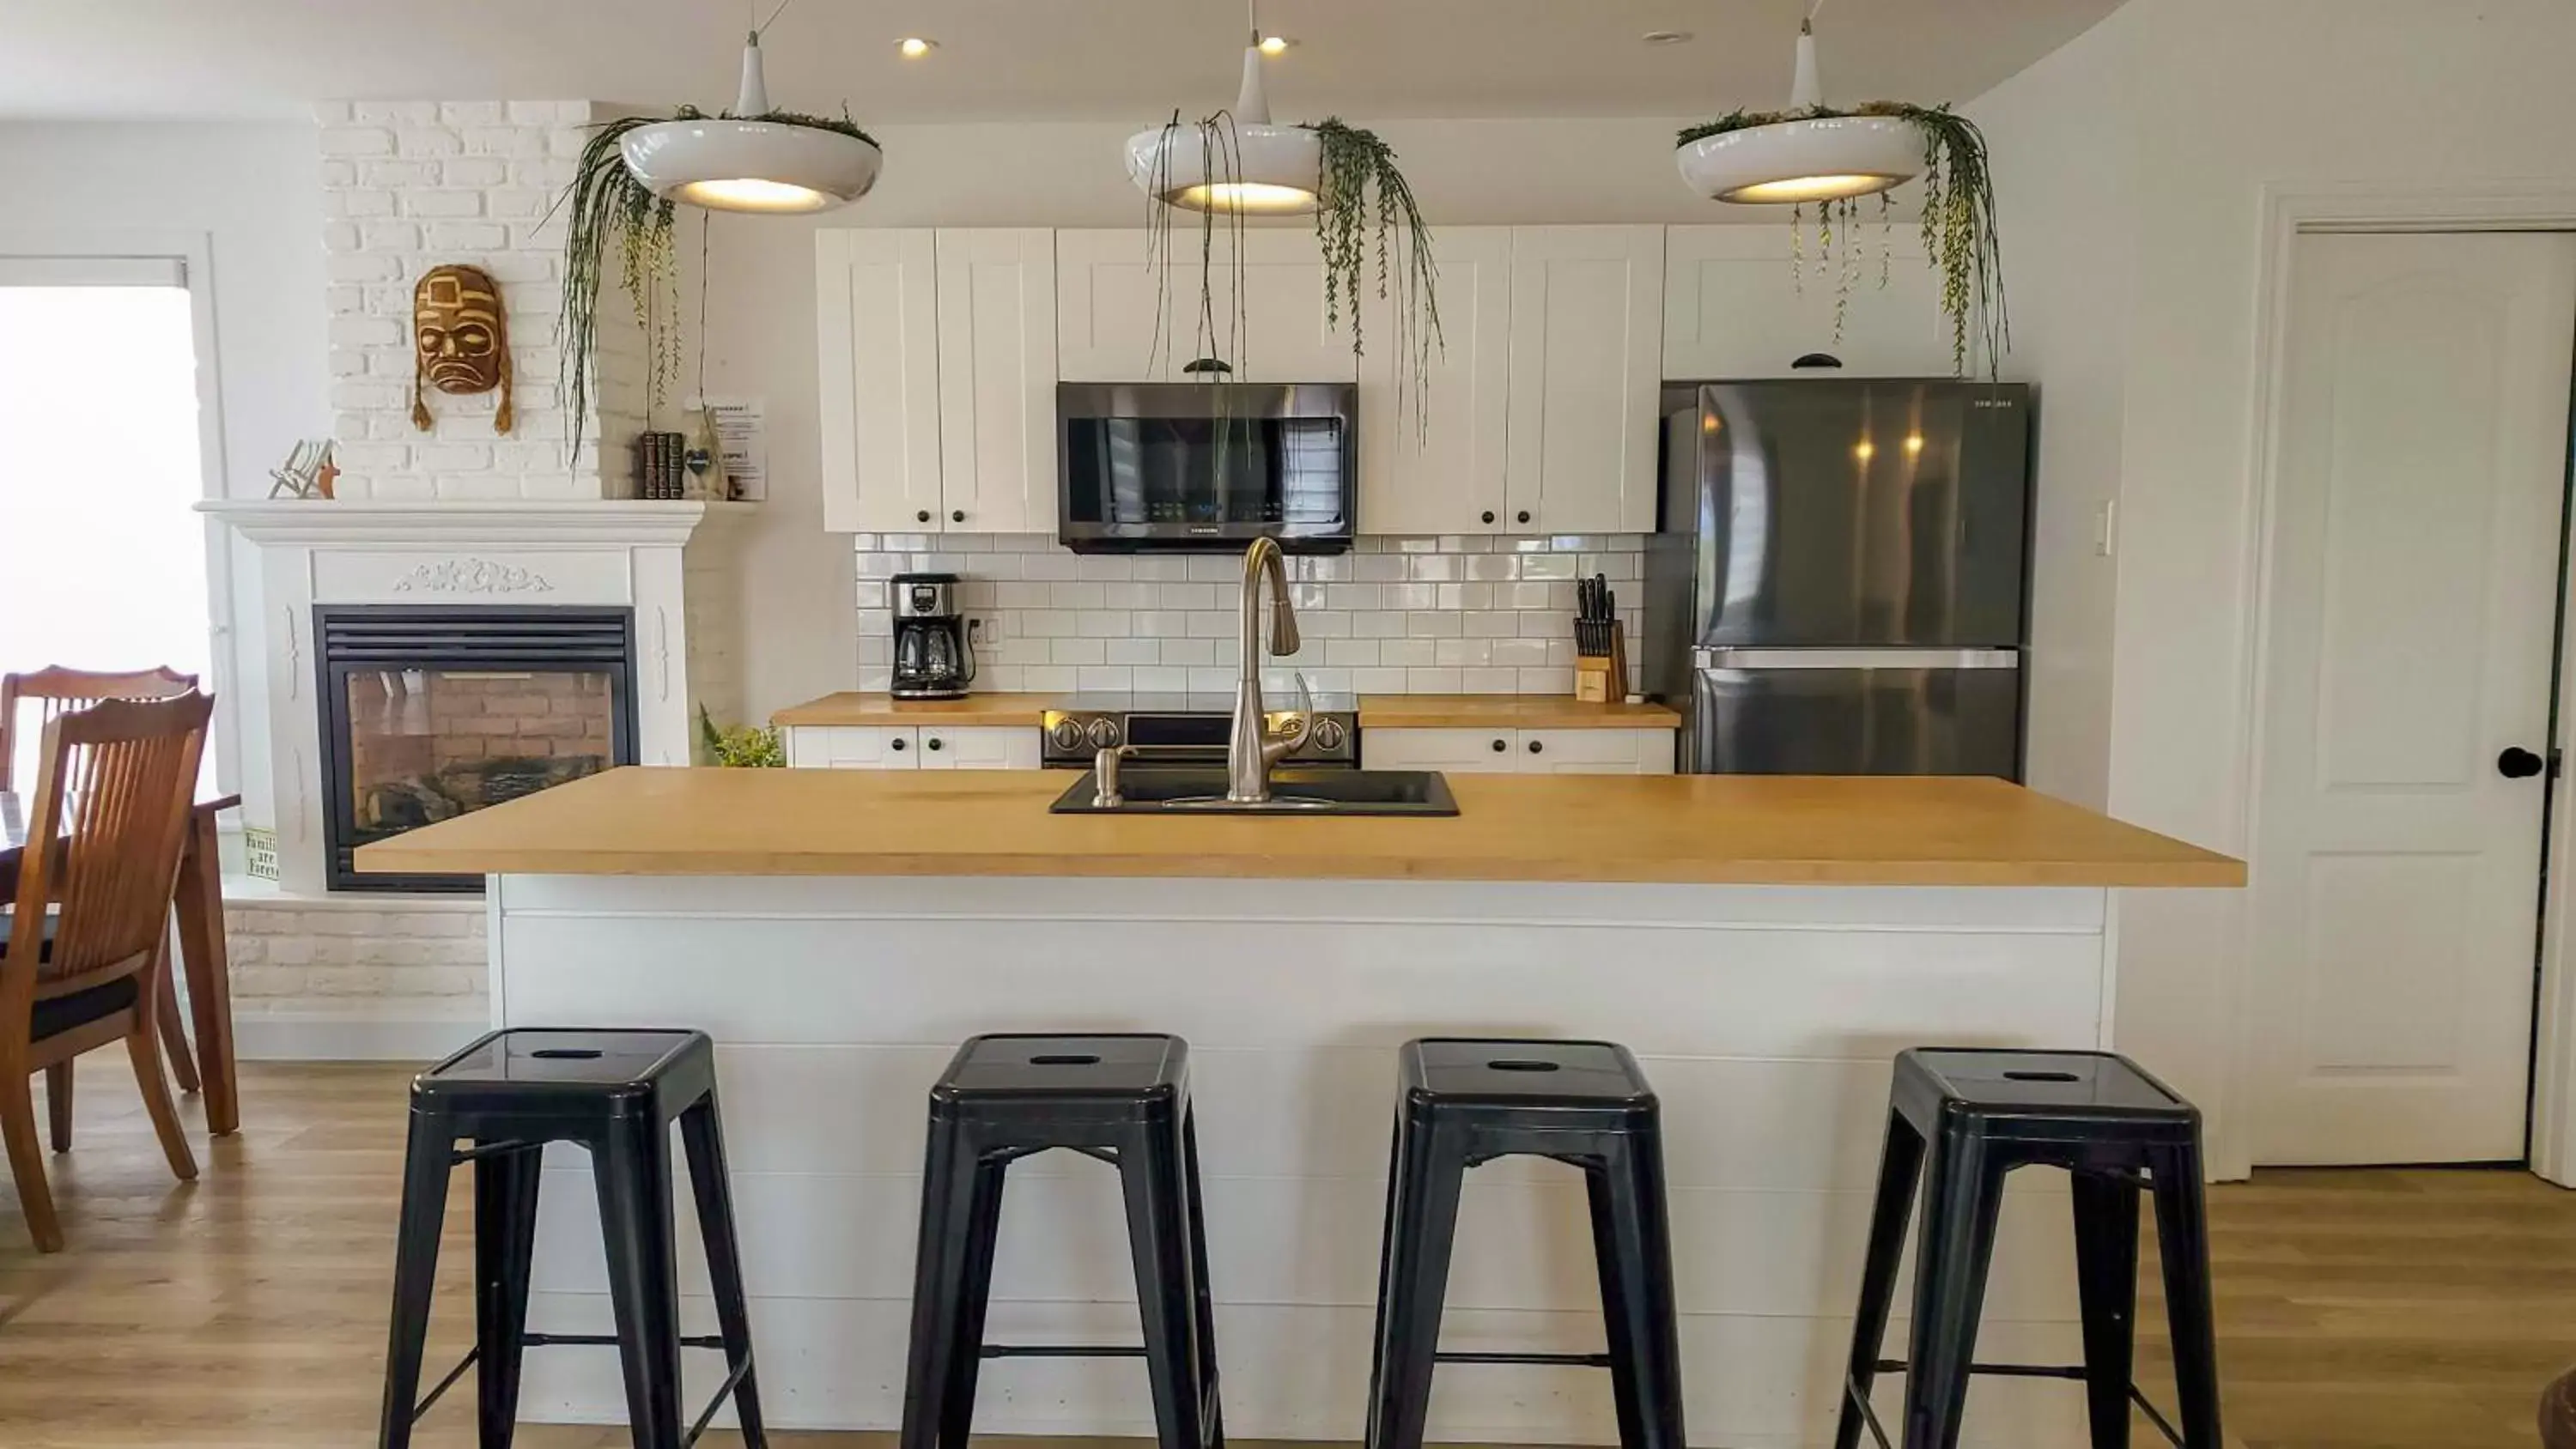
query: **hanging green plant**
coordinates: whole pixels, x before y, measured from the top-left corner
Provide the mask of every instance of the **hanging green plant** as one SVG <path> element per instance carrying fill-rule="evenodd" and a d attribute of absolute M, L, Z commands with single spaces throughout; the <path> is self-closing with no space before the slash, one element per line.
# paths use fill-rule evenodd
<path fill-rule="evenodd" d="M 677 202 L 657 195 L 632 170 L 623 152 L 627 133 L 662 122 L 646 117 L 626 117 L 596 125 L 579 156 L 573 179 L 548 214 L 566 213 L 562 303 L 558 321 L 559 389 L 572 417 L 568 448 L 577 455 L 596 380 L 597 306 L 612 247 L 617 251 L 620 280 L 647 338 L 649 410 L 659 410 L 678 375 L 683 348 L 675 232 Z M 712 119 L 753 121 L 825 131 L 877 145 L 853 119 L 771 109 L 746 117 L 724 112 Z M 682 106 L 668 119 L 682 122 L 711 119 L 695 106 Z"/>
<path fill-rule="evenodd" d="M 1942 278 L 1942 310 L 1951 323 L 1955 372 L 1966 377 L 1980 352 L 1988 377 L 1999 375 L 2001 357 L 2010 350 L 2010 329 L 1996 221 L 1994 193 L 1984 137 L 1974 122 L 1945 106 L 1929 107 L 1897 102 L 1873 102 L 1847 109 L 1818 106 L 1771 112 L 1739 111 L 1678 133 L 1677 147 L 1715 135 L 1790 122 L 1848 117 L 1877 117 L 1903 120 L 1922 134 L 1924 146 L 1922 236 L 1925 253 Z M 1839 256 L 1836 338 L 1852 284 L 1864 268 L 1861 206 L 1866 197 L 1817 202 L 1818 271 L 1833 267 Z M 1803 238 L 1804 207 L 1792 211 L 1792 237 Z M 1802 241 L 1793 241 L 1793 265 L 1803 274 Z M 1882 225 L 1887 217 L 1887 198 L 1882 191 L 1876 207 Z M 1881 249 L 1881 286 L 1886 282 L 1887 253 Z"/>
<path fill-rule="evenodd" d="M 1364 356 L 1362 317 L 1364 293 L 1372 271 L 1376 298 L 1392 299 L 1397 353 L 1399 411 L 1427 390 L 1434 350 L 1444 347 L 1430 234 L 1410 186 L 1396 164 L 1396 152 L 1374 132 L 1330 118 L 1304 126 L 1319 139 L 1321 155 L 1316 229 L 1324 260 L 1328 327 L 1348 315 L 1354 357 Z"/>
<path fill-rule="evenodd" d="M 1354 357 L 1365 357 L 1364 306 L 1370 298 L 1393 301 L 1399 412 L 1419 413 L 1418 400 L 1427 390 L 1432 359 L 1443 346 L 1431 233 L 1391 147 L 1373 132 L 1334 119 L 1299 124 L 1317 143 L 1315 230 L 1324 266 L 1326 327 L 1348 326 Z M 1175 242 L 1173 195 L 1187 191 L 1192 177 L 1202 188 L 1223 192 L 1245 185 L 1244 143 L 1231 112 L 1221 111 L 1194 122 L 1172 114 L 1137 178 L 1148 196 L 1148 263 L 1161 281 L 1152 360 L 1157 364 L 1184 338 L 1173 319 L 1172 275 L 1193 265 Z M 1198 293 L 1187 336 L 1196 350 L 1191 371 L 1212 381 L 1225 381 L 1240 355 L 1246 329 L 1243 209 L 1193 207 Z"/>
<path fill-rule="evenodd" d="M 618 250 L 622 284 L 646 330 L 653 401 L 659 403 L 668 370 L 676 372 L 677 352 L 663 349 L 657 302 L 667 294 L 673 320 L 678 314 L 676 258 L 673 244 L 676 203 L 656 196 L 628 170 L 620 148 L 621 137 L 638 127 L 655 123 L 651 118 L 631 117 L 596 125 L 577 162 L 573 180 L 553 208 L 566 214 L 562 309 L 558 318 L 559 390 L 571 418 L 568 453 L 578 455 L 596 374 L 597 306 L 610 249 Z"/>

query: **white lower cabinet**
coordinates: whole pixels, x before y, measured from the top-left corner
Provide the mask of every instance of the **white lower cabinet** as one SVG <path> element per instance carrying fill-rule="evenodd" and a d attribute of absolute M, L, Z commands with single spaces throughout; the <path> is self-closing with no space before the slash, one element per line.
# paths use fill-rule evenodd
<path fill-rule="evenodd" d="M 1370 769 L 1424 769 L 1461 773 L 1670 774 L 1674 767 L 1674 731 L 1662 728 L 1566 729 L 1518 729 L 1399 728 L 1363 730 L 1363 764 Z"/>
<path fill-rule="evenodd" d="M 1041 740 L 1036 728 L 973 727 L 969 728 L 924 727 L 920 728 L 916 768 L 927 770 L 1037 769 L 1041 767 Z"/>
<path fill-rule="evenodd" d="M 793 726 L 784 732 L 789 767 L 898 770 L 923 769 L 1039 769 L 1041 741 L 1035 728 L 969 727 Z"/>

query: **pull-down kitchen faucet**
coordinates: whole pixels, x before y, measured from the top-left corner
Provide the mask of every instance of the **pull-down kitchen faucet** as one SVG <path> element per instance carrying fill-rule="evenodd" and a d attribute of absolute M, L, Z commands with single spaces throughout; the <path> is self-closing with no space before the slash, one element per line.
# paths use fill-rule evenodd
<path fill-rule="evenodd" d="M 1278 760 L 1305 743 L 1313 723 L 1313 702 L 1301 674 L 1297 680 L 1301 704 L 1284 733 L 1270 734 L 1261 683 L 1260 654 L 1263 643 L 1261 593 L 1265 576 L 1272 604 L 1267 646 L 1271 655 L 1289 656 L 1301 647 L 1282 553 L 1274 538 L 1257 538 L 1244 554 L 1239 639 L 1239 678 L 1229 737 L 1227 800 L 1236 803 L 1262 804 L 1270 800 L 1268 772 Z"/>

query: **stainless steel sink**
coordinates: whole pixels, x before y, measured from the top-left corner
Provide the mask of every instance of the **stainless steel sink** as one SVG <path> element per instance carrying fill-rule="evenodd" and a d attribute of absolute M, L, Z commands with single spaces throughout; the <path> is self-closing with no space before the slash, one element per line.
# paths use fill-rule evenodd
<path fill-rule="evenodd" d="M 1456 817 L 1459 808 L 1442 774 L 1434 771 L 1271 770 L 1271 800 L 1257 805 L 1227 801 L 1224 769 L 1133 766 L 1119 773 L 1120 804 L 1100 806 L 1095 773 L 1087 770 L 1050 806 L 1051 813 L 1163 814 L 1180 813 Z"/>

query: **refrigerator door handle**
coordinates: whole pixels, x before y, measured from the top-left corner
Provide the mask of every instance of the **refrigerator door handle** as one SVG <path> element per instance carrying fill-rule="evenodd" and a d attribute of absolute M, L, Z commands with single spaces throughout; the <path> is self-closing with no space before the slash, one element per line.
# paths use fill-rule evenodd
<path fill-rule="evenodd" d="M 1770 670 L 1935 669 L 1980 670 L 2015 669 L 2021 666 L 2020 651 L 2011 649 L 1899 648 L 1832 649 L 1828 648 L 1702 648 L 1693 650 L 1693 667 L 1703 670 Z"/>

